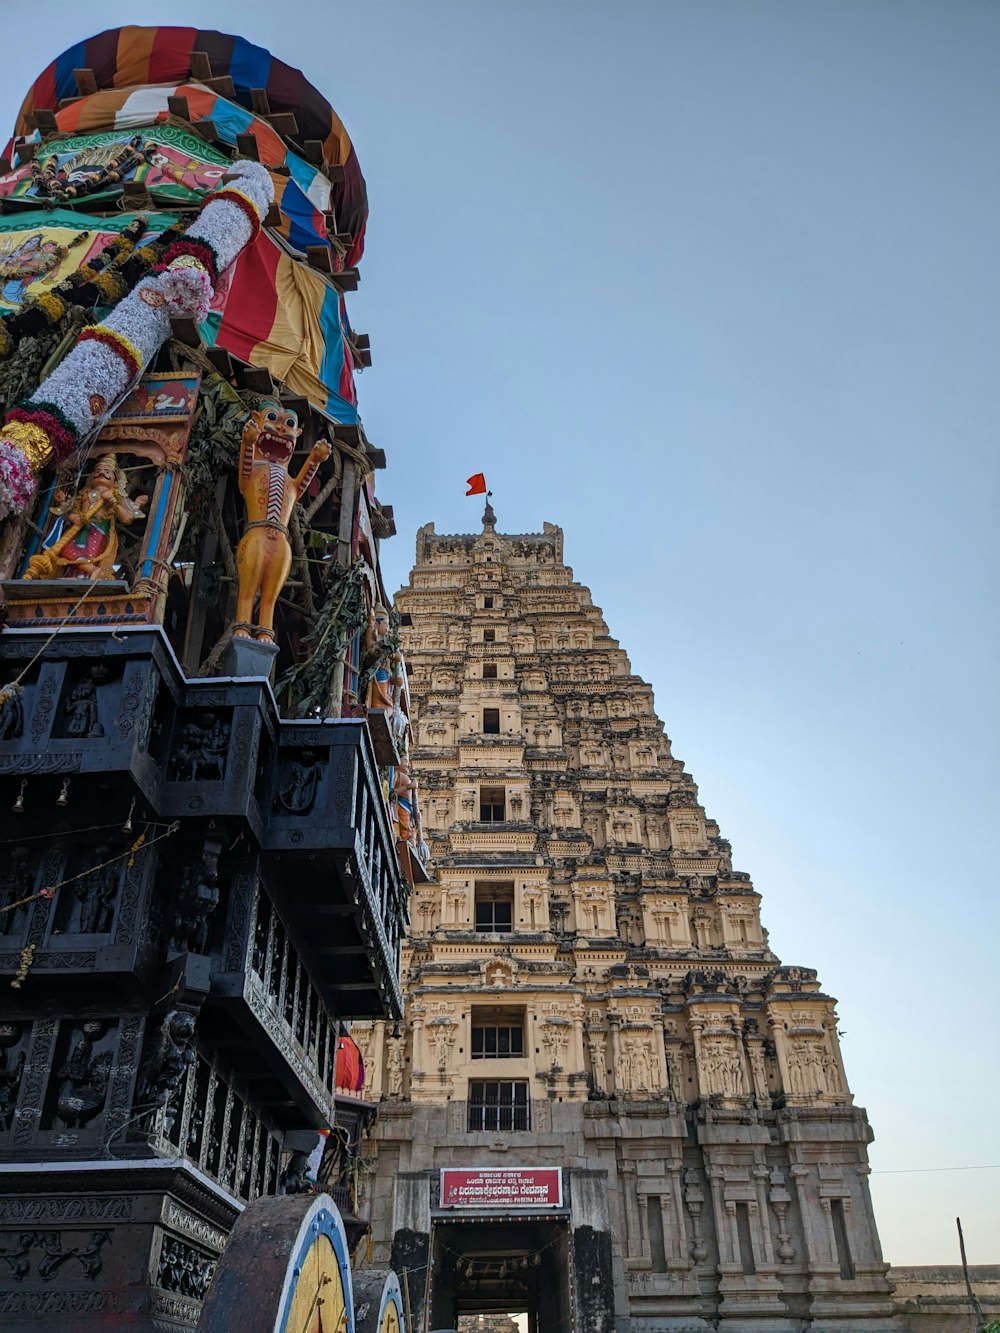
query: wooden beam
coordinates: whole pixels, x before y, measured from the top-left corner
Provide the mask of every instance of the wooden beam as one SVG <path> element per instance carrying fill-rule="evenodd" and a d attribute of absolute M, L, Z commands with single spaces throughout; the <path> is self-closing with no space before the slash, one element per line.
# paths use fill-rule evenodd
<path fill-rule="evenodd" d="M 385 469 L 387 465 L 387 458 L 384 450 L 368 445 L 366 452 L 373 469 Z"/>
<path fill-rule="evenodd" d="M 324 171 L 331 183 L 342 183 L 345 178 L 345 174 L 344 167 L 339 164 L 325 164 Z"/>
<path fill-rule="evenodd" d="M 233 100 L 236 95 L 235 85 L 231 76 L 227 75 L 213 77 L 203 81 L 212 91 L 228 100 Z"/>
<path fill-rule="evenodd" d="M 233 374 L 233 363 L 229 353 L 226 349 L 217 346 L 207 349 L 207 356 L 217 372 L 228 380 Z"/>
<path fill-rule="evenodd" d="M 342 424 L 335 424 L 334 431 L 335 438 L 341 440 L 355 448 L 359 448 L 361 441 L 360 427 L 358 425 Z"/>
<path fill-rule="evenodd" d="M 55 113 L 52 109 L 40 108 L 34 112 L 36 126 L 43 136 L 60 132 Z"/>
<path fill-rule="evenodd" d="M 4 176 L 10 173 L 12 169 L 12 164 L 9 158 L 5 156 L 0 156 L 0 176 Z"/>
<path fill-rule="evenodd" d="M 298 135 L 298 124 L 296 116 L 291 112 L 270 113 L 266 118 L 276 133 L 284 137 L 293 138 Z"/>
<path fill-rule="evenodd" d="M 79 96 L 90 96 L 98 91 L 96 79 L 93 71 L 89 68 L 82 68 L 73 70 L 73 75 Z"/>
<path fill-rule="evenodd" d="M 244 159 L 259 161 L 259 147 L 255 136 L 251 133 L 241 133 L 236 135 L 236 143 L 239 156 Z"/>
<path fill-rule="evenodd" d="M 215 142 L 218 138 L 217 128 L 214 121 L 209 119 L 205 119 L 193 122 L 193 128 L 202 138 L 208 142 Z"/>
<path fill-rule="evenodd" d="M 354 238 L 352 233 L 343 232 L 334 234 L 333 239 L 348 250 L 353 246 Z"/>
<path fill-rule="evenodd" d="M 184 96 L 173 95 L 168 97 L 168 109 L 169 113 L 177 118 L 189 122 L 192 120 L 188 99 Z"/>
<path fill-rule="evenodd" d="M 270 372 L 266 367 L 257 368 L 244 365 L 238 373 L 245 387 L 252 392 L 260 394 L 276 394 L 276 388 Z"/>
<path fill-rule="evenodd" d="M 24 140 L 18 146 L 17 151 L 22 165 L 33 160 L 36 155 L 38 144 L 33 141 Z"/>
<path fill-rule="evenodd" d="M 205 82 L 213 77 L 211 63 L 207 53 L 199 51 L 194 51 L 190 53 L 189 64 L 189 70 L 192 78 L 201 82 Z"/>
<path fill-rule="evenodd" d="M 349 268 L 331 275 L 331 280 L 340 292 L 351 292 L 357 290 L 360 278 L 358 268 Z"/>
<path fill-rule="evenodd" d="M 328 245 L 313 245 L 306 248 L 307 260 L 311 267 L 320 272 L 327 275 L 332 275 L 334 271 L 331 253 Z"/>
<path fill-rule="evenodd" d="M 201 336 L 195 323 L 192 319 L 185 317 L 171 319 L 171 329 L 173 338 L 185 345 L 196 348 L 201 346 Z"/>
<path fill-rule="evenodd" d="M 266 89 L 262 88 L 251 89 L 251 95 L 252 109 L 255 115 L 266 117 L 270 115 L 270 109 L 269 98 Z"/>
<path fill-rule="evenodd" d="M 264 225 L 273 229 L 278 229 L 282 224 L 282 214 L 278 204 L 273 201 L 269 205 L 267 214 L 264 220 Z"/>
<path fill-rule="evenodd" d="M 359 350 L 370 350 L 370 336 L 366 334 L 354 332 L 353 335 L 353 341 Z"/>
<path fill-rule="evenodd" d="M 298 416 L 300 424 L 305 422 L 311 409 L 308 399 L 301 395 L 289 394 L 283 393 L 281 396 L 281 401 L 284 406 L 290 410 L 295 411 Z"/>
<path fill-rule="evenodd" d="M 322 166 L 324 161 L 323 146 L 323 141 L 312 139 L 304 142 L 302 149 L 303 155 L 307 161 L 316 166 Z"/>

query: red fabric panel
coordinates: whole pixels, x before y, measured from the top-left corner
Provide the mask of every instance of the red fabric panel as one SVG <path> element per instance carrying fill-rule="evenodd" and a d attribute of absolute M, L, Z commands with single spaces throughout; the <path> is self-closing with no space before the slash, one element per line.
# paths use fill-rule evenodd
<path fill-rule="evenodd" d="M 282 251 L 262 232 L 254 243 L 238 259 L 217 340 L 218 344 L 242 360 L 249 363 L 251 351 L 257 343 L 267 338 L 273 326 L 277 302 L 276 273 Z"/>

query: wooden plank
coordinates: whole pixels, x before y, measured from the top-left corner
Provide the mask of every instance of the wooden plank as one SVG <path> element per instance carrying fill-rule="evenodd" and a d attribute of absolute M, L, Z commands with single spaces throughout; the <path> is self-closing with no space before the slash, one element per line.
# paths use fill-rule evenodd
<path fill-rule="evenodd" d="M 270 115 L 270 109 L 269 98 L 266 89 L 261 88 L 251 89 L 252 109 L 255 115 L 266 117 Z"/>
<path fill-rule="evenodd" d="M 259 161 L 259 147 L 255 136 L 251 133 L 241 133 L 236 136 L 237 151 L 241 158 L 255 161 Z"/>
<path fill-rule="evenodd" d="M 368 445 L 366 450 L 367 456 L 370 461 L 373 468 L 378 470 L 385 469 L 387 465 L 387 458 L 384 450 Z"/>
<path fill-rule="evenodd" d="M 291 112 L 270 113 L 266 118 L 276 133 L 287 138 L 297 137 L 298 133 L 298 124 L 296 116 Z"/>
<path fill-rule="evenodd" d="M 353 337 L 353 341 L 359 350 L 366 350 L 370 349 L 370 336 L 366 334 L 354 332 Z"/>
<path fill-rule="evenodd" d="M 276 394 L 276 389 L 270 371 L 266 368 L 261 368 L 246 366 L 242 366 L 238 372 L 244 386 L 251 391 L 260 394 Z"/>
<path fill-rule="evenodd" d="M 133 208 L 139 210 L 152 208 L 152 199 L 144 183 L 132 180 L 123 183 L 123 200 L 129 208 Z"/>
<path fill-rule="evenodd" d="M 273 229 L 278 229 L 282 224 L 282 214 L 279 205 L 272 201 L 268 207 L 268 211 L 264 220 L 264 225 Z"/>
<path fill-rule="evenodd" d="M 214 121 L 205 119 L 197 121 L 193 123 L 193 128 L 202 138 L 208 142 L 215 142 L 218 138 L 217 128 Z"/>
<path fill-rule="evenodd" d="M 35 158 L 38 146 L 34 141 L 22 141 L 17 148 L 19 158 L 22 165 L 33 160 Z"/>
<path fill-rule="evenodd" d="M 43 135 L 47 135 L 58 133 L 59 128 L 55 113 L 52 109 L 40 108 L 34 112 L 36 126 Z"/>
<path fill-rule="evenodd" d="M 206 52 L 194 51 L 190 53 L 189 69 L 191 77 L 198 81 L 204 82 L 212 78 L 212 69 L 210 59 Z"/>
<path fill-rule="evenodd" d="M 98 92 L 96 79 L 92 70 L 87 68 L 73 70 L 73 74 L 77 89 L 80 96 L 87 96 Z"/>
<path fill-rule="evenodd" d="M 201 346 L 201 337 L 196 324 L 188 317 L 171 319 L 171 329 L 173 338 L 185 345 L 196 348 Z"/>
<path fill-rule="evenodd" d="M 340 292 L 351 292 L 357 290 L 360 279 L 358 268 L 349 268 L 331 275 L 331 280 Z"/>
<path fill-rule="evenodd" d="M 9 158 L 5 156 L 0 156 L 0 175 L 6 175 L 10 173 L 12 169 L 12 164 Z"/>
<path fill-rule="evenodd" d="M 227 350 L 220 347 L 207 348 L 207 356 L 217 372 L 228 380 L 233 374 L 233 362 Z"/>
<path fill-rule="evenodd" d="M 235 85 L 231 76 L 227 75 L 217 77 L 213 77 L 203 81 L 212 91 L 228 100 L 234 100 L 236 95 Z"/>
<path fill-rule="evenodd" d="M 183 96 L 172 95 L 168 97 L 168 110 L 171 115 L 188 122 L 192 120 L 188 99 Z"/>
<path fill-rule="evenodd" d="M 334 273 L 331 253 L 329 247 L 325 245 L 313 245 L 306 248 L 307 259 L 311 267 L 320 272 L 329 275 Z"/>
<path fill-rule="evenodd" d="M 316 166 L 322 166 L 324 161 L 323 150 L 323 142 L 319 140 L 315 140 L 311 139 L 304 142 L 302 146 L 302 152 L 307 161 Z"/>
<path fill-rule="evenodd" d="M 327 164 L 324 168 L 324 172 L 332 183 L 342 183 L 345 178 L 344 166 L 337 164 Z"/>

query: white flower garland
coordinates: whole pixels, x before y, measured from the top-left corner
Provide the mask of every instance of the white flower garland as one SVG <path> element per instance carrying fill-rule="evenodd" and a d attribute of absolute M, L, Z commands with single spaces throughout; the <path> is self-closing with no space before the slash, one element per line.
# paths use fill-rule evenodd
<path fill-rule="evenodd" d="M 203 264 L 189 255 L 176 258 L 164 273 L 144 279 L 117 304 L 103 324 L 92 328 L 30 397 L 25 406 L 45 411 L 45 404 L 54 404 L 77 431 L 80 443 L 100 429 L 169 336 L 171 317 L 205 318 L 214 294 L 213 282 Z M 209 196 L 185 236 L 209 244 L 217 258 L 219 275 L 229 268 L 256 233 L 244 210 L 231 200 Z M 0 519 L 27 508 L 37 484 L 28 459 L 13 435 L 6 440 L 0 428 Z M 272 179 L 262 163 L 242 161 L 233 164 L 227 173 L 263 221 L 274 195 Z M 106 343 L 91 336 L 102 329 L 122 336 L 141 358 L 136 375 L 131 375 L 127 361 Z"/>

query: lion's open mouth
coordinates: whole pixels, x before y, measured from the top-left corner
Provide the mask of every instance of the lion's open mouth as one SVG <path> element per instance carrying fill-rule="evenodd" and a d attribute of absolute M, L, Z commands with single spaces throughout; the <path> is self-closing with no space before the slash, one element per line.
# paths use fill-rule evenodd
<path fill-rule="evenodd" d="M 275 463 L 288 463 L 294 451 L 294 441 L 283 436 L 276 435 L 268 431 L 262 431 L 259 435 L 256 448 L 258 455 L 268 462 Z"/>

